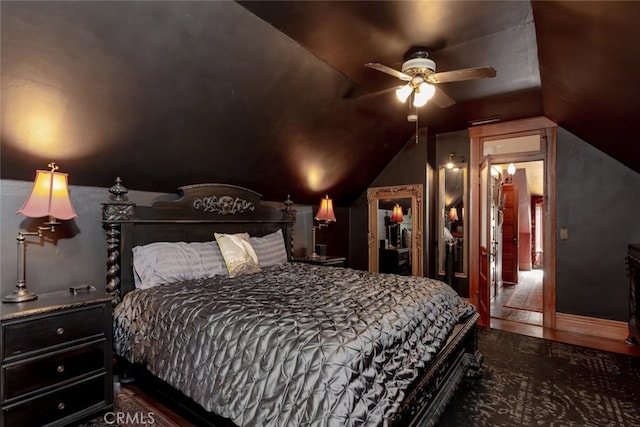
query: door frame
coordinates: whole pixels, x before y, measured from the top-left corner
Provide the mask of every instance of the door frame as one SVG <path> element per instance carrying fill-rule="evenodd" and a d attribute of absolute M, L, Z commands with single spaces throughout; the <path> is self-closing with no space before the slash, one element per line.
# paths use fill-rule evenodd
<path fill-rule="evenodd" d="M 478 308 L 480 301 L 479 287 L 480 273 L 480 189 L 480 179 L 479 172 L 483 157 L 482 147 L 484 141 L 532 135 L 540 135 L 543 145 L 543 152 L 534 154 L 530 153 L 517 153 L 506 155 L 492 156 L 492 162 L 499 163 L 520 162 L 534 160 L 544 160 L 543 231 L 543 327 L 555 329 L 556 323 L 556 160 L 556 136 L 557 124 L 545 117 L 534 117 L 534 118 L 503 122 L 469 128 L 469 133 L 471 145 L 470 149 L 469 222 L 469 235 L 470 239 L 469 252 L 469 301 Z M 479 325 L 490 328 L 490 302 L 483 301 L 489 308 L 479 319 Z"/>

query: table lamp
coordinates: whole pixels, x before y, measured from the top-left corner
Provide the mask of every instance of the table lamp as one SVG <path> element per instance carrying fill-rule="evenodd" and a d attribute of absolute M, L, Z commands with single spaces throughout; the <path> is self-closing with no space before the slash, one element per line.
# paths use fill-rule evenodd
<path fill-rule="evenodd" d="M 27 217 L 33 218 L 48 217 L 48 221 L 43 226 L 39 226 L 37 232 L 18 232 L 17 239 L 17 279 L 16 290 L 10 294 L 2 298 L 2 302 L 21 302 L 36 299 L 38 295 L 28 290 L 26 286 L 25 275 L 25 235 L 36 235 L 42 238 L 45 231 L 55 232 L 55 226 L 61 223 L 56 220 L 67 220 L 77 217 L 69 197 L 67 181 L 68 174 L 57 172 L 58 166 L 52 161 L 48 166 L 51 170 L 37 170 L 34 184 L 31 194 L 22 207 L 16 212 Z"/>

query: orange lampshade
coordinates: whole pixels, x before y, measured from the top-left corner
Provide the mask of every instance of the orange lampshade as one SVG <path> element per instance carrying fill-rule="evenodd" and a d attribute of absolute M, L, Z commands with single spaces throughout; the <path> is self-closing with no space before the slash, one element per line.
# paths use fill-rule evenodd
<path fill-rule="evenodd" d="M 402 207 L 398 204 L 396 204 L 393 209 L 391 219 L 391 221 L 396 222 L 403 222 L 404 218 L 403 217 L 403 212 Z"/>
<path fill-rule="evenodd" d="M 327 195 L 321 199 L 319 208 L 315 217 L 315 219 L 319 221 L 330 222 L 335 222 L 336 218 L 334 213 L 332 200 Z"/>
<path fill-rule="evenodd" d="M 449 220 L 453 221 L 457 221 L 459 219 L 456 207 L 451 207 L 449 213 Z"/>
<path fill-rule="evenodd" d="M 67 220 L 78 217 L 70 201 L 67 183 L 68 174 L 56 172 L 57 167 L 53 163 L 49 166 L 53 169 L 51 171 L 37 170 L 34 185 L 31 194 L 22 207 L 17 212 L 27 217 L 36 218 L 49 216 L 56 219 Z"/>

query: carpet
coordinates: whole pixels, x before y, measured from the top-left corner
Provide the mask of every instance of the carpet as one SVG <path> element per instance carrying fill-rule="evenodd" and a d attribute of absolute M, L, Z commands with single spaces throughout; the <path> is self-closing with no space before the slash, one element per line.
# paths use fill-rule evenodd
<path fill-rule="evenodd" d="M 640 358 L 595 350 L 496 330 L 480 330 L 479 335 L 479 347 L 485 358 L 483 365 L 483 375 L 477 379 L 464 379 L 457 390 L 438 423 L 438 427 L 479 426 L 594 426 L 640 426 Z"/>
<path fill-rule="evenodd" d="M 438 423 L 438 427 L 464 427 L 566 426 L 594 427 L 613 426 L 640 426 L 640 358 L 601 351 L 495 330 L 479 330 L 478 337 L 480 350 L 484 356 L 483 375 L 478 378 L 464 378 Z M 129 422 L 113 423 L 114 418 L 97 418 L 81 427 L 104 427 L 117 425 L 121 427 L 150 426 L 176 427 L 175 423 L 163 416 L 162 411 L 126 388 L 122 388 L 116 395 L 114 413 L 129 414 Z M 154 424 L 139 418 L 137 424 L 130 421 L 137 414 L 145 414 L 154 413 Z"/>
<path fill-rule="evenodd" d="M 512 293 L 502 307 L 529 311 L 542 312 L 543 310 L 543 290 L 541 284 L 531 283 L 523 280 L 521 283 L 515 285 L 511 285 Z"/>
<path fill-rule="evenodd" d="M 81 424 L 77 427 L 104 427 L 108 426 L 129 427 L 149 426 L 160 427 L 181 427 L 164 415 L 161 410 L 130 389 L 122 388 L 114 395 L 114 409 L 105 413 L 104 415 L 93 419 L 87 423 Z"/>

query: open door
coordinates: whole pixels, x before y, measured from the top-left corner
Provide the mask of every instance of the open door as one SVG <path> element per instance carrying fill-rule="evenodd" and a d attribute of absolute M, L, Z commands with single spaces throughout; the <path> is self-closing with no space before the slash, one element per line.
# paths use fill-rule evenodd
<path fill-rule="evenodd" d="M 507 184 L 502 187 L 504 201 L 502 231 L 502 281 L 512 284 L 518 284 L 519 262 L 519 206 L 518 189 L 515 184 Z"/>
<path fill-rule="evenodd" d="M 480 172 L 479 211 L 480 215 L 479 266 L 479 275 L 478 290 L 476 307 L 480 316 L 479 325 L 489 327 L 490 325 L 490 288 L 492 269 L 493 260 L 492 241 L 492 210 L 491 206 L 492 202 L 492 179 L 490 171 L 491 165 L 491 156 L 486 156 L 483 160 L 480 167 Z"/>

